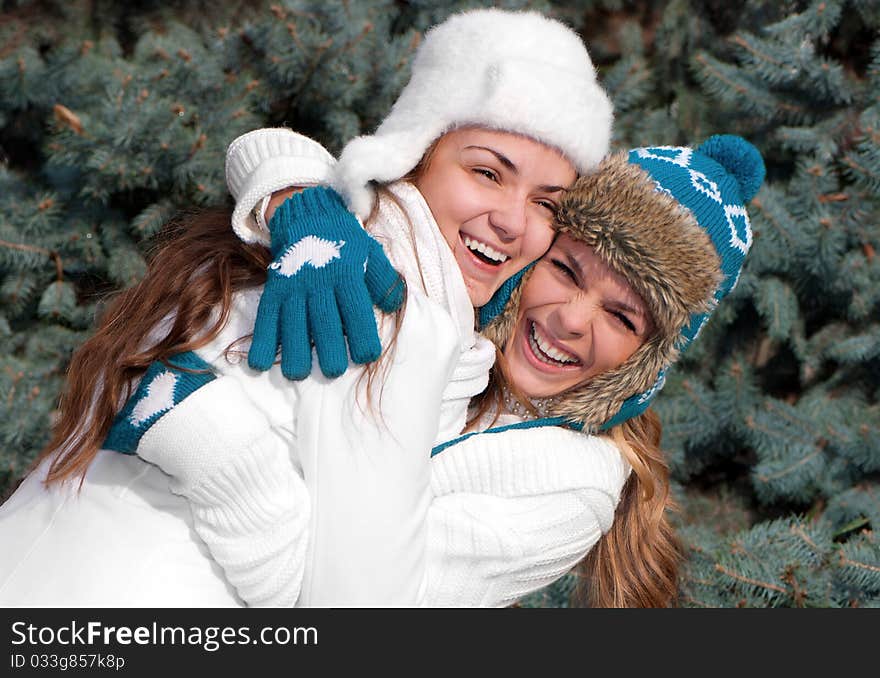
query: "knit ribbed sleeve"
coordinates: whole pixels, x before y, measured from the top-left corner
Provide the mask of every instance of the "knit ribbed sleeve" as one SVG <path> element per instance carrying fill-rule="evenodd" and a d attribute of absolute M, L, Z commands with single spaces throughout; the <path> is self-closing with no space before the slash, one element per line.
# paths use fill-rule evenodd
<path fill-rule="evenodd" d="M 432 460 L 432 488 L 435 494 L 429 513 L 428 540 L 428 565 L 425 603 L 429 606 L 504 607 L 560 578 L 577 564 L 611 526 L 622 487 L 630 469 L 610 440 L 555 427 L 543 427 L 477 435 L 443 451 Z"/>
<path fill-rule="evenodd" d="M 193 394 L 163 416 L 143 437 L 137 451 L 140 457 L 157 465 L 171 476 L 169 488 L 189 501 L 196 531 L 243 600 L 252 606 L 293 606 L 299 596 L 308 541 L 310 502 L 306 487 L 290 461 L 291 432 L 272 425 L 235 379 L 222 376 Z"/>

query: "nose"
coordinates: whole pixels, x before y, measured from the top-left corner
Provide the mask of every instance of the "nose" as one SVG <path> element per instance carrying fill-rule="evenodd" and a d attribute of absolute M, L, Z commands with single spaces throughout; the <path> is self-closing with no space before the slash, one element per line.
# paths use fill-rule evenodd
<path fill-rule="evenodd" d="M 592 302 L 585 295 L 577 294 L 565 302 L 558 305 L 554 310 L 548 320 L 552 330 L 559 339 L 571 340 L 580 338 L 588 335 L 597 310 Z"/>
<path fill-rule="evenodd" d="M 524 235 L 527 225 L 527 206 L 525 200 L 518 198 L 508 197 L 489 213 L 489 223 L 502 242 L 508 243 L 516 240 Z"/>

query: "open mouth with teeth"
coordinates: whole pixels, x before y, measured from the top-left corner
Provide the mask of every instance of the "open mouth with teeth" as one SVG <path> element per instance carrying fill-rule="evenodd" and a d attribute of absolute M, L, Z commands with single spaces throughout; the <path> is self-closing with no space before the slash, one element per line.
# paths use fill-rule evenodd
<path fill-rule="evenodd" d="M 510 257 L 503 253 L 496 250 L 489 245 L 474 239 L 466 235 L 462 235 L 462 241 L 469 251 L 478 259 L 483 262 L 493 266 L 498 266 L 506 262 Z"/>
<path fill-rule="evenodd" d="M 528 342 L 534 356 L 543 363 L 553 366 L 562 367 L 578 367 L 581 363 L 577 357 L 554 346 L 549 339 L 542 332 L 535 322 L 530 322 L 528 330 Z"/>

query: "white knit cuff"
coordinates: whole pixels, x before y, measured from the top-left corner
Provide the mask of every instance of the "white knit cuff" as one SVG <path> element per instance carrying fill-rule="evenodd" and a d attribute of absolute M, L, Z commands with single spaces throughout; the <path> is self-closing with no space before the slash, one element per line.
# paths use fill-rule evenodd
<path fill-rule="evenodd" d="M 226 157 L 226 175 L 227 185 L 236 202 L 232 218 L 232 228 L 243 241 L 268 245 L 270 241 L 269 233 L 258 226 L 253 214 L 254 208 L 262 198 L 276 191 L 296 186 L 310 186 L 328 183 L 336 159 L 318 142 L 285 128 L 266 128 L 252 131 L 237 138 L 228 147 Z"/>
<path fill-rule="evenodd" d="M 270 422 L 260 408 L 245 393 L 240 383 L 229 377 L 219 377 L 190 395 L 160 418 L 142 437 L 136 453 L 144 460 L 155 464 L 183 486 L 192 486 L 226 464 L 228 460 L 240 455 L 271 429 Z"/>
<path fill-rule="evenodd" d="M 279 517 L 292 511 L 309 514 L 309 503 L 307 490 L 297 475 L 289 456 L 289 451 L 272 439 L 275 434 L 271 432 L 254 440 L 252 444 L 208 474 L 203 474 L 195 484 L 184 484 L 174 477 L 169 485 L 173 492 L 185 496 L 198 510 L 210 515 L 210 524 L 214 525 L 218 535 L 235 535 L 260 532 L 272 527 Z M 258 558 L 265 554 L 256 549 L 253 557 Z"/>

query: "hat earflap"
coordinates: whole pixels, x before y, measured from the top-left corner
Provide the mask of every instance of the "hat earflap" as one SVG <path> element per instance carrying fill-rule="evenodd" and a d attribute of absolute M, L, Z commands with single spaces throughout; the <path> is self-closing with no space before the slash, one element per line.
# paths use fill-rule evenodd
<path fill-rule="evenodd" d="M 669 365 L 676 361 L 679 353 L 675 337 L 656 335 L 641 346 L 623 363 L 616 368 L 603 373 L 557 397 L 547 413 L 551 416 L 560 416 L 583 427 L 584 432 L 593 433 L 604 428 L 603 424 L 619 412 L 632 394 L 637 394 L 634 399 L 653 389 Z"/>
<path fill-rule="evenodd" d="M 677 356 L 659 369 L 653 382 L 649 387 L 641 390 L 623 401 L 615 415 L 600 426 L 598 430 L 608 430 L 630 419 L 640 415 L 651 406 L 653 400 L 665 385 L 666 377 L 668 371 L 677 359 Z M 690 322 L 682 331 L 676 345 L 678 356 L 696 339 L 711 314 L 707 312 L 693 315 Z"/>

